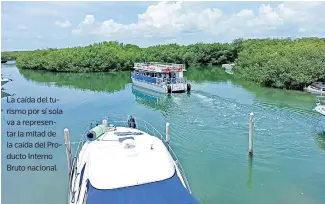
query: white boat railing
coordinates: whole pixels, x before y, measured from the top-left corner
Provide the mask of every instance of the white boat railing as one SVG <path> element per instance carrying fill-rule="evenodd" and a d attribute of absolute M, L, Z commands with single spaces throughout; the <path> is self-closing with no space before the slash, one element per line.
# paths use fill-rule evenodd
<path fill-rule="evenodd" d="M 148 62 L 150 63 L 134 63 L 134 68 L 137 69 L 149 70 L 153 71 L 160 72 L 165 69 L 169 69 L 171 71 L 185 71 L 185 67 L 186 68 L 184 64 L 168 63 Z"/>
<path fill-rule="evenodd" d="M 183 77 L 173 78 L 168 78 L 156 77 L 152 77 L 150 78 L 155 78 L 156 80 L 156 84 L 159 85 L 165 85 L 170 84 L 173 79 L 173 82 L 176 78 L 176 84 L 181 83 L 187 83 L 187 79 L 184 75 Z M 144 82 L 151 84 L 150 82 L 143 80 L 141 80 L 133 78 L 133 79 Z M 136 72 L 132 72 L 133 74 L 137 74 Z"/>
<path fill-rule="evenodd" d="M 155 127 L 148 122 L 142 119 L 136 117 L 132 117 L 135 119 L 136 123 L 136 129 L 142 130 L 150 135 L 157 137 L 162 141 L 169 151 L 175 162 L 183 179 L 187 189 L 188 189 L 191 194 L 191 191 L 190 186 L 182 166 L 178 158 L 173 150 L 167 142 L 166 144 L 165 138 Z M 82 134 L 80 139 L 78 143 L 78 146 L 74 155 L 72 164 L 71 168 L 69 172 L 69 188 L 71 193 L 74 194 L 75 192 L 71 191 L 75 188 L 71 185 L 73 180 L 72 176 L 76 170 L 77 173 L 77 170 L 78 156 L 83 145 L 86 141 L 87 141 L 86 136 L 89 130 L 96 126 L 97 124 L 101 124 L 101 121 L 96 121 L 96 122 L 89 125 L 87 127 Z M 108 125 L 112 124 L 116 127 L 128 127 L 128 122 L 129 116 L 121 115 L 113 115 L 109 117 L 104 117 L 103 120 L 106 119 Z M 79 176 L 75 173 L 75 177 Z"/>

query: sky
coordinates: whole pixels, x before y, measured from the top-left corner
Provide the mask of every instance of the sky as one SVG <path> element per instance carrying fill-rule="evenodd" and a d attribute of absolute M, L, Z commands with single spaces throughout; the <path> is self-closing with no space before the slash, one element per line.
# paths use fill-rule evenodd
<path fill-rule="evenodd" d="M 2 51 L 28 50 L 81 46 L 104 41 L 117 41 L 136 45 L 143 47 L 160 44 L 175 43 L 188 45 L 199 42 L 209 43 L 214 42 L 230 42 L 238 38 L 284 38 L 289 37 L 293 38 L 306 37 L 325 37 L 325 2 L 242 2 L 156 2 L 142 2 L 2 2 L 1 9 L 1 45 Z"/>

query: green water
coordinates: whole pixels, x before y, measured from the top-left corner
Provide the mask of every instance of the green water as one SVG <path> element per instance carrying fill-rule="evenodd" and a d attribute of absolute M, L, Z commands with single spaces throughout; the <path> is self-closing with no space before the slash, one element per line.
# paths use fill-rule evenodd
<path fill-rule="evenodd" d="M 189 94 L 175 94 L 170 97 L 137 90 L 132 88 L 129 72 L 105 74 L 75 74 L 40 72 L 25 70 L 19 70 L 13 65 L 2 65 L 2 73 L 9 75 L 15 80 L 4 85 L 6 94 L 13 94 L 17 97 L 31 96 L 35 97 L 48 96 L 60 98 L 60 102 L 56 105 L 12 104 L 7 103 L 6 98 L 2 98 L 2 107 L 5 111 L 8 108 L 60 108 L 64 110 L 64 115 L 48 116 L 17 116 L 2 114 L 2 195 L 4 204 L 58 204 L 67 202 L 67 169 L 65 148 L 53 149 L 14 150 L 18 152 L 51 152 L 54 156 L 53 160 L 41 162 L 49 164 L 57 164 L 59 172 L 6 172 L 6 164 L 30 164 L 38 162 L 22 161 L 7 161 L 4 156 L 10 151 L 5 148 L 7 141 L 19 141 L 19 138 L 7 138 L 5 134 L 7 130 L 15 130 L 18 128 L 7 126 L 5 122 L 11 119 L 33 119 L 37 118 L 54 119 L 57 123 L 53 129 L 59 134 L 53 141 L 63 143 L 63 128 L 69 127 L 72 141 L 77 141 L 85 127 L 89 122 L 114 113 L 135 115 L 150 122 L 163 133 L 165 121 L 171 122 L 171 145 L 182 163 L 194 195 L 204 203 L 245 204 L 257 203 L 270 204 L 323 204 L 325 199 L 325 134 L 318 133 L 325 128 L 325 118 L 313 111 L 315 100 L 314 95 L 293 91 L 287 91 L 264 88 L 235 79 L 218 69 L 189 69 L 186 75 L 191 82 L 193 91 Z M 251 162 L 247 153 L 248 143 L 248 120 L 250 112 L 254 112 L 256 118 L 255 127 L 254 156 Z M 47 127 L 38 127 L 37 130 L 43 130 Z M 28 129 L 20 126 L 21 131 Z"/>

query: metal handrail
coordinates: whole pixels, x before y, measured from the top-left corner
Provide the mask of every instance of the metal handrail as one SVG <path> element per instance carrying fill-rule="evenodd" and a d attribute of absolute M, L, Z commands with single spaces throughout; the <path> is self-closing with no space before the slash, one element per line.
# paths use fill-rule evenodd
<path fill-rule="evenodd" d="M 163 143 L 169 151 L 173 159 L 174 159 L 184 181 L 187 189 L 191 192 L 190 186 L 188 181 L 184 170 L 178 158 L 173 150 L 168 143 L 166 143 L 165 139 L 161 133 L 152 125 L 148 122 L 142 119 L 137 117 L 133 117 L 136 121 L 137 129 L 144 131 L 149 134 L 153 136 L 158 137 Z M 108 125 L 112 124 L 117 127 L 119 126 L 128 127 L 128 123 L 129 115 L 118 114 L 114 114 L 109 117 L 103 117 L 103 119 L 107 119 Z M 72 166 L 70 172 L 72 172 L 73 168 L 75 168 L 78 161 L 78 155 L 82 147 L 82 146 L 86 141 L 86 135 L 89 130 L 94 127 L 93 125 L 89 125 L 85 130 L 82 135 L 80 139 L 79 144 L 75 153 L 73 165 Z M 91 124 L 101 124 L 101 121 L 95 121 L 97 122 Z M 72 190 L 71 187 L 72 184 L 70 184 L 70 191 Z M 116 119 L 112 118 L 115 117 Z M 72 178 L 71 181 L 72 183 Z"/>

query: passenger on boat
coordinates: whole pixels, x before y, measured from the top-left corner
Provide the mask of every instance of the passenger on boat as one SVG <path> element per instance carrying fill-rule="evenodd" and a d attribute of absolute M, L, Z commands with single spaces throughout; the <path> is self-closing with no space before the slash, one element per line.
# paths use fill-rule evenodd
<path fill-rule="evenodd" d="M 136 128 L 136 124 L 135 120 L 131 115 L 128 121 L 128 126 L 131 128 Z"/>

